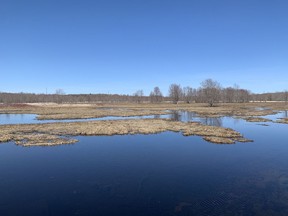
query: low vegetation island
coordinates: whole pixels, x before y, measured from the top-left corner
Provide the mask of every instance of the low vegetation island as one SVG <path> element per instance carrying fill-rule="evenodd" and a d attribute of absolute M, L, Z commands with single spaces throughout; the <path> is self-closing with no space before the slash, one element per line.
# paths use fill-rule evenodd
<path fill-rule="evenodd" d="M 199 116 L 208 117 L 212 117 L 231 116 L 254 122 L 267 122 L 272 120 L 263 118 L 263 116 L 277 113 L 280 110 L 287 110 L 288 106 L 284 102 L 262 103 L 258 102 L 242 103 L 219 103 L 215 106 L 211 107 L 205 103 L 187 103 L 181 102 L 176 104 L 175 103 L 160 103 L 108 103 L 62 104 L 50 103 L 2 104 L 0 107 L 0 114 L 36 114 L 39 120 L 85 119 L 89 121 L 44 123 L 34 124 L 20 124 L 0 125 L 0 142 L 6 142 L 13 141 L 17 144 L 25 146 L 47 146 L 65 144 L 69 144 L 77 142 L 75 136 L 108 135 L 149 134 L 165 132 L 166 131 L 180 132 L 185 136 L 195 135 L 203 137 L 206 141 L 219 144 L 232 144 L 236 142 L 248 142 L 253 141 L 232 129 L 219 126 L 211 126 L 202 124 L 198 122 L 188 122 L 174 121 L 170 119 L 140 119 L 102 120 L 100 121 L 88 119 L 110 116 L 121 116 L 125 117 L 134 116 L 161 115 L 167 114 L 176 111 L 187 111 L 195 113 Z M 287 119 L 283 118 L 276 121 L 280 123 L 287 123 Z"/>

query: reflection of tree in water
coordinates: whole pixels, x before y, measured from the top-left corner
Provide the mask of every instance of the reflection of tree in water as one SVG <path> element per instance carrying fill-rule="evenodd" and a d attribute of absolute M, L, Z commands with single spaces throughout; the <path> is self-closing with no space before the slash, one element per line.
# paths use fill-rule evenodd
<path fill-rule="evenodd" d="M 154 119 L 160 119 L 162 117 L 158 114 L 156 114 L 155 116 L 154 114 Z"/>
<path fill-rule="evenodd" d="M 234 118 L 233 119 L 234 124 L 238 124 L 240 121 L 240 119 Z"/>
<path fill-rule="evenodd" d="M 193 121 L 194 118 L 197 117 L 197 114 L 193 112 L 183 111 L 172 111 L 171 116 L 170 114 L 170 119 L 176 121 L 182 121 L 184 122 Z"/>
<path fill-rule="evenodd" d="M 197 117 L 197 114 L 196 113 L 185 111 L 187 112 L 183 112 L 185 122 L 186 121 L 193 121 L 193 118 Z"/>
<path fill-rule="evenodd" d="M 211 118 L 207 117 L 205 118 L 201 118 L 201 123 L 205 124 L 206 125 L 215 126 L 219 126 L 219 127 L 223 125 L 222 120 L 222 118 Z"/>
<path fill-rule="evenodd" d="M 169 118 L 174 121 L 181 121 L 185 122 L 196 121 L 194 120 L 199 121 L 203 124 L 213 126 L 217 126 L 221 127 L 223 125 L 222 118 L 215 118 L 203 117 L 199 117 L 196 113 L 187 111 L 172 111 Z M 157 115 L 156 114 L 154 118 L 156 118 Z"/>
<path fill-rule="evenodd" d="M 172 111 L 172 113 L 170 115 L 170 119 L 174 121 L 180 121 L 181 119 L 181 114 L 177 111 Z"/>
<path fill-rule="evenodd" d="M 5 120 L 10 120 L 11 114 L 4 114 L 5 116 L 3 117 L 7 119 Z"/>
<path fill-rule="evenodd" d="M 286 109 L 283 113 L 283 118 L 287 118 L 288 116 L 288 111 Z"/>

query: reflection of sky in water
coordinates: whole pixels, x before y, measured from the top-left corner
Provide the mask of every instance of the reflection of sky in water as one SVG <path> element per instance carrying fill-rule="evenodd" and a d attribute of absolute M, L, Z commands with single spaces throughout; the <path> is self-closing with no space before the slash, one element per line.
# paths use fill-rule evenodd
<path fill-rule="evenodd" d="M 41 123 L 64 122 L 71 122 L 92 121 L 110 120 L 133 119 L 170 119 L 174 121 L 179 121 L 188 122 L 192 121 L 201 122 L 202 124 L 214 126 L 219 126 L 230 127 L 238 121 L 230 117 L 222 117 L 216 118 L 200 117 L 196 114 L 192 112 L 182 111 L 176 111 L 169 114 L 161 115 L 134 116 L 127 117 L 115 116 L 110 116 L 97 118 L 81 119 L 75 119 L 53 120 L 37 120 L 37 115 L 33 114 L 0 114 L 0 124 L 34 124 Z"/>
<path fill-rule="evenodd" d="M 219 145 L 206 142 L 200 137 L 191 136 L 185 137 L 178 133 L 168 132 L 151 135 L 79 137 L 80 142 L 76 144 L 44 148 L 24 148 L 10 144 L 0 145 L 0 184 L 1 192 L 0 201 L 1 205 L 0 210 L 1 215 L 22 215 L 16 212 L 25 212 L 38 215 L 70 215 L 82 213 L 86 215 L 186 215 L 228 215 L 232 213 L 236 215 L 264 215 L 273 212 L 283 215 L 288 212 L 287 196 L 288 168 L 287 156 L 288 150 L 285 135 L 288 125 L 278 124 L 273 124 L 269 127 L 262 127 L 257 124 L 240 120 L 236 126 L 246 137 L 256 140 L 252 143 L 238 143 L 234 145 Z"/>
<path fill-rule="evenodd" d="M 80 142 L 76 144 L 42 148 L 23 148 L 10 143 L 0 145 L 0 215 L 13 216 L 23 215 L 23 211 L 27 215 L 134 215 L 216 215 L 254 215 L 288 215 L 288 205 L 287 201 L 288 193 L 287 185 L 288 181 L 288 162 L 287 157 L 288 149 L 286 133 L 288 125 L 271 123 L 266 128 L 255 123 L 223 116 L 220 121 L 213 119 L 200 118 L 193 114 L 184 112 L 164 116 L 183 121 L 202 121 L 213 124 L 221 124 L 226 127 L 230 125 L 246 137 L 255 141 L 248 143 L 238 143 L 234 145 L 220 145 L 208 143 L 197 136 L 186 137 L 172 132 L 150 135 L 105 136 L 79 137 Z M 19 119 L 35 118 L 35 115 L 18 115 Z M 13 114 L 4 118 L 13 123 Z M 158 118 L 163 116 L 152 116 Z"/>
<path fill-rule="evenodd" d="M 171 118 L 175 120 L 176 119 L 176 115 L 172 114 L 161 115 L 157 115 L 137 116 L 122 117 L 120 116 L 109 116 L 97 118 L 81 119 L 74 119 L 54 120 L 39 120 L 37 119 L 37 115 L 33 114 L 0 114 L 0 124 L 24 124 L 39 123 L 60 122 L 70 122 L 98 120 L 109 120 L 130 119 L 144 119 L 153 118 L 157 119 L 162 118 Z M 182 116 L 179 114 L 177 114 L 177 116 Z M 177 120 L 181 120 L 180 118 Z M 184 117 L 183 120 L 185 120 Z"/>
<path fill-rule="evenodd" d="M 229 127 L 234 127 L 240 120 L 236 118 L 230 117 L 204 117 L 200 116 L 193 112 L 183 111 L 171 111 L 171 114 L 159 115 L 135 116 L 126 117 L 116 116 L 109 116 L 97 118 L 81 119 L 75 119 L 53 120 L 37 120 L 37 115 L 33 114 L 0 114 L 0 124 L 22 124 L 41 123 L 64 122 L 75 122 L 100 120 L 111 120 L 134 119 L 170 119 L 175 121 L 190 122 L 199 122 L 206 125 L 216 126 Z M 278 118 L 282 118 L 287 117 L 288 111 L 282 111 L 274 115 L 268 115 L 262 117 L 273 120 L 277 120 Z"/>
<path fill-rule="evenodd" d="M 158 115 L 136 116 L 123 117 L 121 116 L 109 116 L 97 118 L 81 119 L 75 119 L 53 120 L 38 120 L 37 115 L 33 114 L 0 114 L 0 124 L 34 124 L 41 123 L 64 122 L 70 122 L 93 121 L 110 120 L 133 119 L 159 119 L 163 118 L 166 119 L 170 119 L 174 121 L 191 122 L 199 122 L 203 124 L 208 125 L 222 127 L 229 127 L 234 128 L 237 124 L 243 120 L 231 117 L 217 117 L 219 118 L 213 117 L 214 118 L 208 117 L 204 117 L 200 116 L 193 112 L 183 111 L 171 111 L 171 113 L 163 115 Z M 282 111 L 278 113 L 273 115 L 262 116 L 265 118 L 270 119 L 274 121 L 280 118 L 287 118 L 288 114 L 288 111 Z M 270 122 L 264 124 L 270 125 Z"/>
<path fill-rule="evenodd" d="M 39 120 L 37 119 L 37 115 L 33 114 L 0 114 L 0 124 L 32 124 L 43 123 L 62 122 L 79 122 L 84 121 L 103 120 L 112 120 L 131 119 L 140 119 L 159 118 L 164 118 L 169 116 L 167 115 L 157 115 L 137 116 L 131 116 L 127 117 L 115 116 L 110 116 L 97 118 L 81 119 L 74 119 L 54 120 Z"/>
<path fill-rule="evenodd" d="M 197 122 L 201 122 L 202 124 L 214 126 L 222 126 L 222 117 L 217 118 L 205 117 L 201 117 L 197 115 L 197 114 L 193 112 L 183 111 L 174 111 L 169 115 L 168 119 L 169 118 L 176 121 L 189 122 L 195 121 Z"/>
<path fill-rule="evenodd" d="M 279 119 L 280 118 L 288 118 L 288 112 L 287 110 L 285 111 L 280 111 L 276 114 L 270 115 L 261 116 L 264 118 L 265 118 L 275 121 Z"/>

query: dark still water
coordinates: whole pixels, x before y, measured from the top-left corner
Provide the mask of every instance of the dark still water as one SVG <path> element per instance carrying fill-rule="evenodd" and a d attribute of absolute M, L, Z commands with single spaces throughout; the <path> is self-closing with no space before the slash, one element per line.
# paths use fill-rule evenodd
<path fill-rule="evenodd" d="M 99 137 L 78 137 L 81 141 L 73 145 L 67 145 L 52 147 L 36 147 L 26 148 L 10 143 L 0 144 L 0 215 L 10 216 L 33 215 L 115 215 L 120 216 L 143 215 L 218 215 L 288 215 L 288 160 L 287 125 L 270 123 L 266 127 L 252 123 L 245 122 L 240 120 L 233 126 L 248 138 L 256 140 L 252 143 L 238 143 L 234 145 L 218 145 L 209 143 L 196 136 L 185 137 L 177 133 L 168 132 L 154 135 L 146 135 Z"/>

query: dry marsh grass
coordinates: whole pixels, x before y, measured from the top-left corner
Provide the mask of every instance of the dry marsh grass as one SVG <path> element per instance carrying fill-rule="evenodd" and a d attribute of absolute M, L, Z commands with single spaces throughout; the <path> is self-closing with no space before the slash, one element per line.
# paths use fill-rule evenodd
<path fill-rule="evenodd" d="M 282 119 L 278 119 L 276 122 L 284 124 L 288 124 L 288 118 L 280 118 Z"/>
<path fill-rule="evenodd" d="M 146 103 L 138 104 L 133 103 L 121 104 L 49 104 L 32 104 L 4 106 L 0 106 L 0 113 L 18 113 L 37 114 L 39 119 L 83 119 L 110 116 L 137 116 L 152 115 L 167 114 L 167 110 L 183 110 L 197 113 L 199 115 L 207 117 L 232 116 L 263 116 L 276 113 L 279 110 L 288 110 L 288 106 L 284 103 L 279 102 L 271 103 L 261 103 L 243 103 L 219 104 L 215 107 L 209 107 L 205 104 L 198 103 L 186 104 L 182 103 L 178 104 L 163 103 L 157 104 Z M 264 108 L 259 110 L 259 107 Z"/>
<path fill-rule="evenodd" d="M 66 136 L 75 136 L 82 135 L 86 136 L 93 135 L 102 135 L 107 136 L 116 135 L 139 134 L 149 134 L 160 133 L 166 131 L 180 132 L 185 136 L 196 135 L 201 136 L 207 141 L 215 143 L 224 143 L 231 144 L 237 142 L 248 142 L 249 140 L 244 138 L 240 133 L 228 128 L 209 126 L 194 122 L 185 123 L 162 119 L 135 119 L 131 120 L 96 121 L 84 122 L 62 123 L 35 124 L 11 125 L 0 125 L 1 134 L 0 137 L 0 142 L 4 142 L 13 141 L 17 144 L 25 146 L 46 145 L 54 145 L 74 143 L 78 141 L 73 138 L 69 138 Z"/>
<path fill-rule="evenodd" d="M 48 146 L 53 145 L 68 144 L 77 142 L 77 140 L 66 136 L 90 135 L 115 135 L 160 133 L 166 131 L 180 132 L 186 136 L 195 135 L 202 136 L 206 141 L 216 143 L 224 143 L 231 144 L 237 142 L 246 142 L 251 140 L 246 139 L 238 132 L 231 129 L 219 127 L 203 125 L 195 122 L 186 123 L 161 119 L 136 119 L 132 120 L 96 121 L 82 122 L 59 123 L 39 124 L 13 125 L 0 125 L 0 142 L 4 142 L 13 141 L 17 144 L 25 146 L 46 145 Z M 269 121 L 264 118 L 258 117 L 276 113 L 280 110 L 288 110 L 288 106 L 284 103 L 261 103 L 219 104 L 215 107 L 209 107 L 205 104 L 180 104 L 171 104 L 167 103 L 153 104 L 148 103 L 136 104 L 129 104 L 24 104 L 0 105 L 0 113 L 17 113 L 37 114 L 39 119 L 84 119 L 111 116 L 138 116 L 167 114 L 168 109 L 170 111 L 180 110 L 194 112 L 201 116 L 209 117 L 232 116 L 246 119 L 247 121 L 262 122 Z M 276 122 L 283 123 L 288 123 L 288 119 L 281 119 Z"/>
<path fill-rule="evenodd" d="M 259 117 L 255 117 L 251 116 L 253 117 L 245 117 L 247 118 L 244 117 L 245 120 L 249 122 L 272 122 L 272 120 L 265 118 Z"/>

